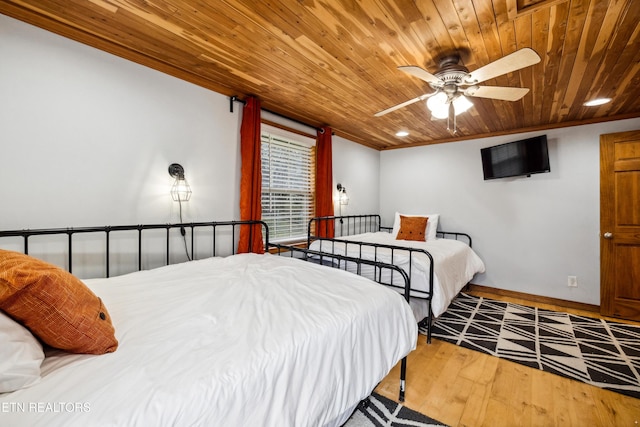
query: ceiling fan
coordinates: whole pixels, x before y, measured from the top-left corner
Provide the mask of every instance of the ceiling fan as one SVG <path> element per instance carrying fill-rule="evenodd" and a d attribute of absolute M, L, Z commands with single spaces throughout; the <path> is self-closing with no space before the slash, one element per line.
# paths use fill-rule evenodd
<path fill-rule="evenodd" d="M 529 48 L 523 48 L 471 72 L 465 67 L 459 64 L 460 56 L 456 54 L 443 57 L 440 62 L 439 70 L 433 74 L 417 66 L 401 66 L 397 68 L 428 83 L 434 92 L 426 94 L 378 112 L 374 116 L 378 117 L 420 101 L 427 100 L 427 106 L 432 113 L 433 118 L 454 118 L 454 134 L 455 132 L 455 116 L 465 111 L 473 105 L 466 97 L 477 97 L 511 101 L 517 101 L 528 93 L 529 88 L 489 86 L 479 86 L 478 83 L 539 63 L 540 58 L 536 52 Z"/>

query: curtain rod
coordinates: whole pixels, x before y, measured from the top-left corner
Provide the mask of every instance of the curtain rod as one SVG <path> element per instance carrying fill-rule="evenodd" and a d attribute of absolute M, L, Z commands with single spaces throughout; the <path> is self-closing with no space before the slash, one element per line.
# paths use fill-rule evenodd
<path fill-rule="evenodd" d="M 321 133 L 325 133 L 323 128 L 317 128 L 301 121 L 294 119 L 288 117 L 270 110 L 261 107 L 261 110 L 290 121 L 312 128 Z M 236 102 L 243 103 L 241 104 L 246 105 L 246 101 L 240 99 L 236 96 L 230 96 L 230 112 L 233 113 L 233 103 Z"/>

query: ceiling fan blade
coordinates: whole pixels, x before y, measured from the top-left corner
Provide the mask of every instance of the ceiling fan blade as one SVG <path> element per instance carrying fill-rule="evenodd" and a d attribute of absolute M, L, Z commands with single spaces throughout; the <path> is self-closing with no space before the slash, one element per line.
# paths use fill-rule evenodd
<path fill-rule="evenodd" d="M 401 66 L 397 68 L 404 72 L 420 79 L 430 84 L 442 86 L 442 82 L 439 78 L 420 67 L 416 66 Z"/>
<path fill-rule="evenodd" d="M 494 99 L 510 101 L 516 101 L 522 98 L 529 92 L 528 88 L 509 87 L 491 86 L 472 86 L 464 91 L 465 95 L 469 96 Z"/>
<path fill-rule="evenodd" d="M 540 62 L 540 58 L 536 52 L 529 48 L 524 48 L 505 56 L 474 71 L 465 79 L 465 82 L 473 84 L 482 82 L 504 74 L 505 74 L 530 66 Z"/>
<path fill-rule="evenodd" d="M 418 97 L 386 109 L 381 111 L 374 114 L 375 117 L 379 117 L 388 113 L 404 107 L 423 100 L 433 95 L 434 94 L 425 94 Z"/>

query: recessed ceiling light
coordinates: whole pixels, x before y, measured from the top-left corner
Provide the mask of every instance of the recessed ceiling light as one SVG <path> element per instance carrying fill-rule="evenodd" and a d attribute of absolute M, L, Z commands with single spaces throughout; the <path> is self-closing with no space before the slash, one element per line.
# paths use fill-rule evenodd
<path fill-rule="evenodd" d="M 398 131 L 396 134 L 396 136 L 402 137 L 410 135 L 409 134 L 409 132 L 405 131 Z"/>
<path fill-rule="evenodd" d="M 597 106 L 605 104 L 611 101 L 611 98 L 599 98 L 589 101 L 586 102 L 582 105 L 587 106 Z"/>

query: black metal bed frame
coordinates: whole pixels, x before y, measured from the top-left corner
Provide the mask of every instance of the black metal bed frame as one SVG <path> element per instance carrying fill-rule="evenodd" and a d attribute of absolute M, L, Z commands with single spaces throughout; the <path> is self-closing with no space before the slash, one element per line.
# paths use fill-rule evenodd
<path fill-rule="evenodd" d="M 427 328 L 427 343 L 431 343 L 432 312 L 431 301 L 433 295 L 434 261 L 432 255 L 426 250 L 397 245 L 363 242 L 344 238 L 351 235 L 369 232 L 392 231 L 392 227 L 382 227 L 380 215 L 374 214 L 363 214 L 361 215 L 316 217 L 311 219 L 308 224 L 307 248 L 314 241 L 320 241 L 320 253 L 326 253 L 335 254 L 335 244 L 338 243 L 348 248 L 350 244 L 358 247 L 358 259 L 362 258 L 362 247 L 373 248 L 374 254 L 373 261 L 378 261 L 378 249 L 390 250 L 391 256 L 391 264 L 393 264 L 396 251 L 409 252 L 408 278 L 411 285 L 411 277 L 414 254 L 424 254 L 429 261 L 428 291 L 412 290 L 412 298 L 428 300 L 428 316 L 420 323 Z M 437 236 L 457 240 L 466 240 L 469 246 L 472 247 L 472 239 L 468 234 L 460 232 L 437 231 Z M 320 237 L 326 235 L 332 224 L 336 238 Z M 331 248 L 323 249 L 325 241 L 329 244 Z M 397 288 L 401 287 L 392 283 L 390 286 Z M 345 253 L 349 251 L 345 248 Z"/>
<path fill-rule="evenodd" d="M 166 254 L 165 265 L 171 264 L 170 251 L 172 238 L 183 238 L 189 229 L 191 241 L 191 253 L 195 259 L 194 235 L 196 229 L 211 228 L 212 252 L 209 256 L 217 256 L 219 252 L 217 243 L 219 228 L 231 229 L 230 242 L 230 256 L 237 253 L 236 247 L 239 230 L 242 226 L 249 226 L 249 242 L 253 242 L 251 235 L 255 226 L 262 226 L 264 247 L 258 248 L 249 247 L 249 251 L 258 252 L 273 250 L 274 255 L 295 257 L 305 261 L 315 262 L 319 257 L 321 264 L 329 267 L 346 269 L 347 262 L 356 263 L 359 267 L 363 264 L 373 266 L 378 273 L 374 280 L 382 284 L 389 285 L 382 281 L 382 271 L 389 270 L 398 274 L 404 279 L 405 297 L 408 302 L 410 293 L 410 282 L 406 273 L 399 267 L 381 262 L 367 260 L 338 255 L 329 255 L 300 248 L 269 242 L 269 236 L 268 225 L 262 221 L 213 221 L 205 222 L 108 226 L 65 228 L 33 229 L 10 230 L 0 231 L 0 239 L 17 237 L 22 238 L 22 252 L 29 255 L 30 239 L 35 236 L 66 236 L 67 254 L 67 263 L 66 268 L 71 274 L 73 269 L 73 244 L 75 235 L 98 234 L 104 240 L 106 277 L 110 277 L 110 262 L 111 238 L 113 232 L 130 231 L 137 231 L 137 252 L 138 270 L 143 270 L 143 238 L 146 230 L 165 230 L 165 240 Z M 401 361 L 400 384 L 399 400 L 404 402 L 406 379 L 406 356 Z M 172 236 L 170 231 L 178 229 L 181 236 Z M 321 262 L 326 259 L 332 262 Z"/>
<path fill-rule="evenodd" d="M 333 225 L 335 236 L 345 236 L 369 232 L 375 232 L 385 230 L 391 232 L 392 227 L 383 227 L 381 224 L 381 219 L 380 215 L 374 214 L 365 214 L 363 215 L 329 216 L 315 217 L 309 220 L 307 230 L 307 245 L 309 246 L 312 240 L 320 238 L 326 235 L 330 227 Z"/>
<path fill-rule="evenodd" d="M 235 243 L 241 226 L 262 226 L 264 240 L 268 243 L 268 225 L 262 221 L 213 221 L 209 222 L 201 222 L 166 224 L 155 224 L 85 227 L 71 228 L 29 229 L 0 231 L 0 238 L 23 237 L 23 253 L 29 254 L 29 237 L 48 235 L 66 235 L 67 245 L 67 263 L 66 268 L 69 272 L 73 272 L 73 236 L 84 234 L 103 234 L 105 249 L 105 265 L 106 277 L 110 277 L 110 250 L 112 233 L 126 231 L 137 231 L 138 271 L 143 269 L 142 261 L 143 255 L 142 245 L 144 230 L 166 230 L 166 256 L 165 265 L 170 265 L 171 230 L 176 229 L 180 231 L 181 236 L 185 236 L 186 230 L 190 229 L 191 245 L 191 254 L 195 254 L 194 239 L 195 230 L 202 228 L 212 228 L 212 256 L 216 256 L 218 252 L 217 242 L 219 227 L 231 228 L 231 242 L 230 249 L 232 254 L 236 253 Z M 250 251 L 256 251 L 260 248 L 250 247 Z M 254 227 L 249 227 L 250 237 Z M 250 238 L 249 243 L 254 241 Z"/>

